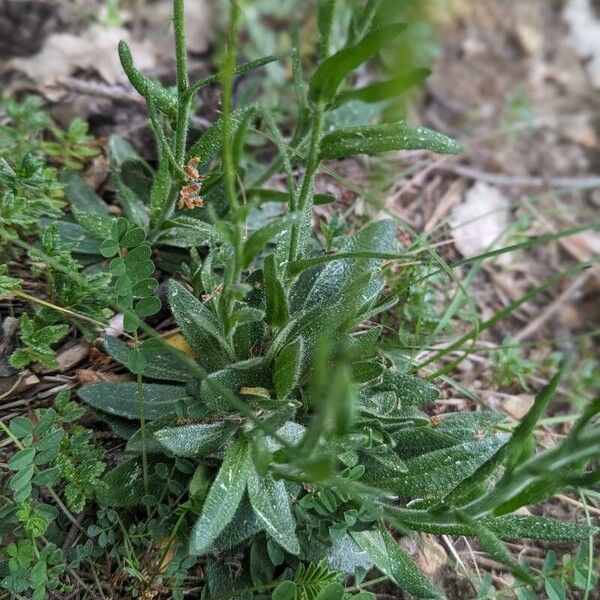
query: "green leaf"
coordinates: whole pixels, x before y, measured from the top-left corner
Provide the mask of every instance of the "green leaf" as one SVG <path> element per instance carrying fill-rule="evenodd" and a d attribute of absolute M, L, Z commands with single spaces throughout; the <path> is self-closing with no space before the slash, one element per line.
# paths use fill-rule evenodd
<path fill-rule="evenodd" d="M 150 193 L 150 220 L 153 225 L 159 219 L 165 208 L 165 204 L 170 201 L 173 187 L 173 183 L 169 167 L 168 160 L 162 160 L 154 176 Z"/>
<path fill-rule="evenodd" d="M 507 457 L 506 462 L 507 473 L 505 477 L 517 466 L 531 456 L 535 447 L 534 437 L 533 433 L 536 425 L 545 409 L 555 393 L 563 373 L 564 366 L 537 395 L 533 405 L 514 431 L 506 447 L 506 453 Z"/>
<path fill-rule="evenodd" d="M 260 202 L 258 203 L 268 202 L 289 203 L 290 199 L 290 193 L 284 191 L 262 188 L 250 188 L 246 190 L 246 196 L 249 202 Z M 314 194 L 314 205 L 324 205 L 336 202 L 335 196 L 325 193 L 327 194 Z"/>
<path fill-rule="evenodd" d="M 341 600 L 344 595 L 344 588 L 341 584 L 336 582 L 332 582 L 325 587 L 317 596 L 316 600 Z"/>
<path fill-rule="evenodd" d="M 192 531 L 190 541 L 190 555 L 201 555 L 209 552 L 214 541 L 225 528 L 234 516 L 242 498 L 247 481 L 250 466 L 249 449 L 247 441 L 242 438 L 235 441 L 229 448 L 225 454 L 224 459 L 205 501 L 202 512 Z"/>
<path fill-rule="evenodd" d="M 254 512 L 246 494 L 241 501 L 232 520 L 217 537 L 212 545 L 214 551 L 228 550 L 234 548 L 238 548 L 255 535 L 263 530 L 263 526 Z"/>
<path fill-rule="evenodd" d="M 247 486 L 251 505 L 268 533 L 275 541 L 292 554 L 296 555 L 300 554 L 300 547 L 296 532 L 296 524 L 292 513 L 289 495 L 282 480 L 275 480 L 268 474 L 264 476 L 259 475 L 253 465 L 249 469 Z"/>
<path fill-rule="evenodd" d="M 8 484 L 9 489 L 16 493 L 22 490 L 27 489 L 30 484 L 34 471 L 34 467 L 35 466 L 31 465 L 22 469 L 17 472 L 9 479 Z"/>
<path fill-rule="evenodd" d="M 283 348 L 280 353 L 276 356 L 273 377 L 277 398 L 283 400 L 293 389 L 298 384 L 301 372 L 303 353 L 303 342 L 301 337 L 294 341 Z"/>
<path fill-rule="evenodd" d="M 340 259 L 329 262 L 314 275 L 308 273 L 299 280 L 292 293 L 291 303 L 293 312 L 299 312 L 318 306 L 325 309 L 333 304 L 332 300 L 337 300 L 343 287 L 356 280 L 363 274 L 371 271 L 378 267 L 380 260 L 372 259 Z M 376 222 L 368 225 L 362 229 L 355 235 L 344 238 L 340 248 L 341 253 L 362 252 L 380 253 L 393 251 L 396 247 L 396 223 L 390 219 Z M 370 290 L 369 282 L 361 285 L 363 294 Z M 373 298 L 367 295 L 361 303 L 367 304 Z M 353 290 L 360 302 L 359 290 Z"/>
<path fill-rule="evenodd" d="M 289 228 L 293 222 L 297 220 L 296 215 L 287 215 L 289 216 L 279 218 L 271 222 L 254 232 L 247 240 L 244 245 L 242 265 L 245 268 L 249 267 L 253 260 L 262 250 L 269 241 Z"/>
<path fill-rule="evenodd" d="M 100 248 L 100 254 L 106 258 L 110 258 L 118 254 L 119 250 L 119 246 L 118 243 L 111 239 L 106 239 L 101 243 Z"/>
<path fill-rule="evenodd" d="M 161 379 L 172 381 L 186 382 L 190 380 L 190 371 L 194 363 L 193 359 L 170 345 L 161 339 L 152 338 L 141 343 L 141 351 L 146 363 L 142 374 L 155 379 Z M 111 357 L 126 366 L 129 362 L 129 356 L 135 350 L 119 339 L 111 336 L 104 336 L 101 343 Z"/>
<path fill-rule="evenodd" d="M 190 458 L 203 456 L 213 452 L 228 441 L 235 427 L 229 422 L 218 422 L 216 423 L 201 423 L 161 429 L 155 432 L 154 436 L 163 447 L 176 456 Z"/>
<path fill-rule="evenodd" d="M 518 563 L 495 533 L 487 527 L 482 522 L 472 518 L 464 512 L 458 511 L 457 513 L 460 519 L 464 521 L 473 531 L 487 553 L 495 560 L 506 566 L 514 576 L 535 586 L 536 581 L 535 577 L 528 570 Z"/>
<path fill-rule="evenodd" d="M 272 600 L 295 600 L 297 596 L 297 585 L 292 581 L 286 581 L 288 580 L 280 582 L 273 591 L 272 596 L 271 595 Z"/>
<path fill-rule="evenodd" d="M 506 445 L 502 447 L 475 471 L 471 476 L 466 479 L 445 498 L 446 503 L 459 504 L 468 499 L 470 490 L 487 480 L 507 456 L 508 469 L 503 478 L 507 478 L 512 469 L 532 454 L 534 447 L 534 440 L 533 433 L 535 426 L 546 406 L 554 395 L 560 379 L 561 373 L 557 373 L 548 384 L 539 393 L 536 397 L 532 407 L 517 427 Z"/>
<path fill-rule="evenodd" d="M 424 149 L 443 154 L 458 154 L 464 151 L 462 147 L 458 142 L 442 134 L 424 127 L 415 127 L 407 125 L 403 120 L 399 122 L 368 126 L 361 126 L 338 130 L 325 136 L 321 142 L 321 160 L 340 159 L 360 154 L 374 155 L 390 151 L 405 150 L 419 150 Z"/>
<path fill-rule="evenodd" d="M 34 448 L 30 447 L 18 451 L 8 460 L 7 464 L 8 468 L 14 471 L 18 471 L 32 464 L 36 451 Z"/>
<path fill-rule="evenodd" d="M 138 93 L 146 98 L 150 96 L 157 108 L 171 119 L 176 119 L 177 113 L 177 101 L 175 92 L 166 88 L 160 83 L 144 75 L 134 66 L 131 52 L 126 42 L 120 41 L 118 47 L 118 51 L 121 64 L 129 80 Z"/>
<path fill-rule="evenodd" d="M 485 526 L 503 540 L 526 538 L 549 541 L 573 541 L 584 540 L 597 533 L 598 529 L 585 523 L 569 522 L 542 516 L 518 515 L 507 515 L 499 517 L 486 517 L 480 520 Z"/>
<path fill-rule="evenodd" d="M 445 597 L 419 569 L 408 554 L 400 547 L 387 531 L 381 529 L 368 531 L 353 532 L 352 536 L 361 548 L 365 550 L 377 568 L 390 578 L 402 589 L 419 598 L 433 598 L 440 599 Z"/>
<path fill-rule="evenodd" d="M 167 294 L 170 306 L 178 326 L 188 342 L 197 354 L 198 362 L 212 371 L 226 365 L 230 356 L 228 345 L 220 325 L 214 313 L 188 291 L 178 282 L 170 281 L 167 288 Z"/>
<path fill-rule="evenodd" d="M 66 245 L 74 247 L 73 251 L 80 254 L 91 255 L 100 255 L 100 241 L 91 236 L 87 230 L 79 224 L 70 222 L 65 220 L 59 220 L 59 221 L 41 218 L 39 223 L 44 230 L 53 225 L 57 226 L 60 239 Z"/>
<path fill-rule="evenodd" d="M 272 385 L 270 374 L 262 357 L 230 364 L 225 368 L 212 373 L 201 382 L 200 387 L 201 399 L 213 410 L 227 412 L 232 410 L 231 402 L 227 399 L 223 388 L 228 388 L 234 395 L 240 395 L 242 387 L 256 388 L 260 387 L 270 389 Z"/>
<path fill-rule="evenodd" d="M 146 233 L 144 229 L 138 226 L 131 228 L 125 233 L 121 237 L 119 241 L 120 245 L 128 248 L 132 248 L 138 246 L 144 242 L 146 237 Z"/>
<path fill-rule="evenodd" d="M 289 315 L 289 310 L 287 298 L 283 284 L 277 272 L 274 254 L 270 254 L 265 259 L 263 267 L 263 273 L 265 290 L 266 310 L 265 318 L 267 323 L 272 326 L 281 327 L 287 322 Z"/>
<path fill-rule="evenodd" d="M 7 265 L 0 265 L 0 299 L 11 296 L 12 294 L 20 289 L 22 283 L 20 279 L 11 277 L 6 275 L 7 271 Z"/>
<path fill-rule="evenodd" d="M 489 437 L 462 443 L 446 448 L 429 452 L 406 460 L 409 473 L 390 482 L 396 494 L 413 498 L 441 498 L 464 479 L 470 475 L 508 440 L 506 435 L 496 435 Z"/>
<path fill-rule="evenodd" d="M 55 466 L 41 471 L 33 477 L 32 482 L 39 486 L 46 486 L 51 485 L 55 483 L 59 480 L 61 476 L 61 472 L 59 467 Z"/>
<path fill-rule="evenodd" d="M 143 462 L 141 457 L 134 457 L 117 466 L 106 474 L 103 478 L 104 485 L 98 495 L 98 500 L 101 505 L 115 507 L 127 507 L 140 505 L 144 495 Z M 157 477 L 148 483 L 154 486 L 161 485 Z M 150 474 L 154 470 L 149 470 Z"/>
<path fill-rule="evenodd" d="M 153 315 L 160 311 L 161 306 L 161 302 L 159 298 L 151 296 L 143 298 L 136 302 L 134 306 L 134 311 L 138 317 L 143 318 Z"/>
<path fill-rule="evenodd" d="M 61 179 L 65 187 L 65 195 L 69 203 L 72 210 L 76 210 L 84 213 L 93 214 L 101 216 L 108 216 L 109 212 L 107 204 L 98 196 L 90 185 L 81 177 L 73 171 L 66 169 L 61 172 Z"/>
<path fill-rule="evenodd" d="M 212 242 L 220 239 L 220 236 L 214 226 L 201 220 L 183 215 L 180 215 L 166 221 L 160 231 L 158 239 L 161 243 L 169 246 L 183 248 L 202 246 L 208 245 Z"/>
<path fill-rule="evenodd" d="M 117 383 L 102 382 L 82 387 L 78 393 L 82 400 L 97 409 L 110 414 L 128 419 L 139 419 L 142 406 L 138 399 L 138 387 L 135 382 Z M 142 385 L 143 408 L 146 419 L 152 419 L 175 412 L 177 405 L 186 402 L 190 399 L 184 387 L 178 386 L 147 383 Z"/>
<path fill-rule="evenodd" d="M 341 50 L 321 63 L 315 71 L 310 82 L 309 91 L 309 97 L 313 102 L 327 104 L 333 101 L 339 87 L 341 83 L 348 74 L 374 55 L 406 29 L 406 24 L 393 24 L 371 30 L 364 38 L 354 45 Z"/>
<path fill-rule="evenodd" d="M 188 160 L 193 157 L 201 159 L 198 165 L 198 170 L 205 170 L 215 157 L 220 153 L 223 142 L 223 121 L 220 117 L 207 129 L 192 147 L 188 154 Z M 232 137 L 235 137 L 239 129 L 249 119 L 254 117 L 258 111 L 258 107 L 250 105 L 233 111 L 232 116 Z"/>
<path fill-rule="evenodd" d="M 378 389 L 382 391 L 392 391 L 396 396 L 398 404 L 402 407 L 419 406 L 431 404 L 439 398 L 439 390 L 431 383 L 419 377 L 413 375 L 398 373 L 387 369 L 383 374 L 383 380 Z"/>
<path fill-rule="evenodd" d="M 376 103 L 396 97 L 401 93 L 422 82 L 431 74 L 431 70 L 426 68 L 420 68 L 410 72 L 388 80 L 371 84 L 361 88 L 343 91 L 338 94 L 335 99 L 334 108 L 348 101 L 358 101 L 366 103 Z"/>
<path fill-rule="evenodd" d="M 566 600 L 567 597 L 565 587 L 561 581 L 553 578 L 547 578 L 544 582 L 544 588 L 548 596 L 548 600 Z"/>
<path fill-rule="evenodd" d="M 278 60 L 280 60 L 281 56 L 277 56 L 269 55 L 258 59 L 237 65 L 233 70 L 233 75 L 235 76 L 244 74 Z M 190 94 L 196 94 L 199 90 L 208 85 L 219 82 L 219 73 L 205 77 L 192 85 L 191 84 L 189 91 Z"/>

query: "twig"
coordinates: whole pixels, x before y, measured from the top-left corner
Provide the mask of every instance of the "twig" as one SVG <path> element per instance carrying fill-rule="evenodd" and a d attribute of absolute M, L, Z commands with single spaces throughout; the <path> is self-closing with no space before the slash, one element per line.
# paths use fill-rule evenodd
<path fill-rule="evenodd" d="M 581 502 L 562 494 L 557 494 L 556 498 L 561 501 L 572 505 L 580 509 L 584 509 L 585 505 Z M 591 513 L 598 515 L 600 515 L 600 509 L 593 507 L 588 505 L 587 509 Z"/>
<path fill-rule="evenodd" d="M 441 171 L 450 172 L 460 176 L 502 187 L 516 187 L 557 188 L 563 188 L 583 190 L 600 187 L 600 177 L 588 176 L 590 177 L 565 177 L 521 176 L 486 172 L 464 165 L 454 165 L 447 162 L 442 162 L 435 165 L 435 169 Z"/>
<path fill-rule="evenodd" d="M 526 339 L 538 329 L 560 309 L 576 291 L 582 287 L 588 279 L 590 274 L 589 272 L 583 272 L 570 283 L 564 291 L 549 304 L 544 309 L 539 316 L 534 319 L 525 327 L 513 336 L 514 341 L 520 342 Z"/>

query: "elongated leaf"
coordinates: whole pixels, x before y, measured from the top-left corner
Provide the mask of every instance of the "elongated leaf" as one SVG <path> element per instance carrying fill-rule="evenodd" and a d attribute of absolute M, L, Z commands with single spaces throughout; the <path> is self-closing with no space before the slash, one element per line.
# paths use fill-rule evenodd
<path fill-rule="evenodd" d="M 250 265 L 252 261 L 263 249 L 271 240 L 288 229 L 297 218 L 293 215 L 288 215 L 285 217 L 279 218 L 271 222 L 254 232 L 248 239 L 244 245 L 243 256 L 243 267 L 246 268 Z"/>
<path fill-rule="evenodd" d="M 279 190 L 256 188 L 251 188 L 246 190 L 246 196 L 249 201 L 270 202 L 289 203 L 290 199 L 290 194 Z M 334 203 L 336 200 L 335 196 L 328 194 L 314 194 L 314 205 L 322 205 Z"/>
<path fill-rule="evenodd" d="M 249 474 L 247 483 L 249 499 L 254 510 L 268 533 L 272 536 L 274 540 L 289 552 L 296 555 L 300 553 L 300 545 L 295 531 L 296 525 L 292 512 L 288 493 L 282 480 L 275 480 L 268 474 L 264 476 L 259 475 L 252 464 Z"/>
<path fill-rule="evenodd" d="M 183 457 L 199 457 L 211 452 L 227 442 L 234 429 L 232 423 L 222 422 L 216 423 L 201 423 L 161 429 L 155 432 L 154 436 L 162 446 L 176 456 Z"/>
<path fill-rule="evenodd" d="M 136 456 L 122 463 L 107 473 L 103 478 L 106 485 L 99 493 L 98 500 L 101 505 L 115 507 L 128 507 L 140 505 L 145 492 L 143 474 L 143 463 L 141 457 Z M 149 463 L 149 488 L 159 493 L 165 485 L 154 473 L 153 467 L 157 461 L 152 459 Z"/>
<path fill-rule="evenodd" d="M 161 229 L 158 239 L 161 243 L 170 246 L 184 248 L 190 247 L 205 246 L 220 237 L 214 226 L 198 219 L 182 215 L 180 215 L 166 221 Z"/>
<path fill-rule="evenodd" d="M 335 99 L 334 107 L 349 101 L 359 101 L 367 103 L 375 103 L 390 99 L 395 97 L 401 93 L 422 82 L 431 74 L 431 70 L 426 68 L 420 68 L 403 75 L 385 81 L 379 82 L 360 88 L 340 92 Z"/>
<path fill-rule="evenodd" d="M 127 453 L 134 454 L 142 454 L 144 450 L 149 454 L 164 454 L 164 448 L 156 439 L 153 434 L 159 430 L 171 426 L 175 426 L 179 417 L 174 413 L 159 417 L 151 421 L 146 423 L 144 428 L 138 428 L 133 434 L 128 437 L 126 447 Z M 131 421 L 126 421 L 127 424 L 131 425 Z"/>
<path fill-rule="evenodd" d="M 445 597 L 419 569 L 408 554 L 400 547 L 387 531 L 381 529 L 368 531 L 353 532 L 352 536 L 361 548 L 365 550 L 377 568 L 389 577 L 402 589 L 419 598 L 433 598 L 440 599 Z"/>
<path fill-rule="evenodd" d="M 344 129 L 328 134 L 323 138 L 321 146 L 321 159 L 324 160 L 345 158 L 359 154 L 374 155 L 390 151 L 405 150 L 419 150 L 424 149 L 443 154 L 458 154 L 464 151 L 462 146 L 454 140 L 442 134 L 424 127 L 415 127 L 407 125 L 403 120 L 399 122 L 368 126 L 361 126 Z"/>
<path fill-rule="evenodd" d="M 507 436 L 497 435 L 477 440 L 462 443 L 451 447 L 433 451 L 407 460 L 408 473 L 404 476 L 393 480 L 393 488 L 400 495 L 412 498 L 440 498 L 471 474 L 507 441 Z"/>
<path fill-rule="evenodd" d="M 223 369 L 212 373 L 200 383 L 200 393 L 202 400 L 214 411 L 231 411 L 232 407 L 222 388 L 227 388 L 236 395 L 240 395 L 243 388 L 261 388 L 272 389 L 272 383 L 270 373 L 266 366 L 265 361 L 261 358 L 256 358 L 231 364 Z"/>
<path fill-rule="evenodd" d="M 167 203 L 171 201 L 171 196 L 173 189 L 173 183 L 167 159 L 160 162 L 158 169 L 157 168 L 152 183 L 149 196 L 149 203 L 150 219 L 152 224 L 156 223 L 160 216 L 163 212 Z M 168 225 L 164 226 L 168 231 Z"/>
<path fill-rule="evenodd" d="M 223 122 L 221 117 L 207 129 L 191 148 L 188 154 L 188 159 L 193 157 L 199 158 L 198 169 L 205 170 L 213 159 L 218 155 L 221 150 L 223 141 Z M 260 110 L 255 106 L 248 106 L 233 111 L 232 116 L 232 134 L 234 137 L 239 128 L 249 119 L 254 117 Z"/>
<path fill-rule="evenodd" d="M 190 555 L 200 555 L 209 551 L 216 538 L 225 528 L 234 516 L 242 498 L 247 481 L 250 467 L 249 448 L 246 440 L 242 438 L 235 441 L 229 448 L 226 453 L 222 464 L 205 501 L 202 512 L 193 529 L 190 540 Z"/>
<path fill-rule="evenodd" d="M 468 498 L 470 490 L 487 479 L 499 466 L 506 456 L 508 469 L 504 477 L 509 477 L 509 473 L 514 469 L 517 464 L 530 456 L 533 451 L 534 441 L 533 432 L 536 424 L 545 408 L 554 395 L 562 373 L 557 373 L 548 384 L 539 393 L 536 397 L 532 407 L 515 430 L 507 444 L 501 448 L 475 471 L 472 475 L 465 480 L 445 498 L 445 502 L 459 505 Z M 550 482 L 542 482 L 541 487 L 546 488 Z"/>
<path fill-rule="evenodd" d="M 458 512 L 459 518 L 463 520 L 473 531 L 487 553 L 495 560 L 506 566 L 514 576 L 533 585 L 536 583 L 535 577 L 514 558 L 503 543 L 493 531 L 489 529 L 486 525 L 463 512 Z"/>
<path fill-rule="evenodd" d="M 321 63 L 314 72 L 309 88 L 309 98 L 316 103 L 329 103 L 333 100 L 342 81 L 348 74 L 375 55 L 377 51 L 386 45 L 406 29 L 406 24 L 394 24 L 371 30 L 362 40 L 353 46 L 341 50 Z"/>
<path fill-rule="evenodd" d="M 362 273 L 372 270 L 380 263 L 379 259 L 333 260 L 316 273 L 316 277 L 311 278 L 310 273 L 300 281 L 293 291 L 292 303 L 300 306 L 296 309 L 293 305 L 293 310 L 304 310 L 317 306 L 324 306 L 332 299 L 338 297 L 343 286 L 352 279 L 358 278 Z M 392 252 L 396 247 L 396 223 L 391 220 L 383 220 L 371 224 L 360 230 L 356 235 L 346 238 L 341 245 L 340 251 L 344 253 L 357 251 L 364 252 Z"/>
<path fill-rule="evenodd" d="M 75 172 L 66 169 L 61 172 L 61 179 L 65 186 L 65 195 L 72 209 L 87 213 L 105 216 L 109 216 L 108 206 L 95 192 L 89 184 Z"/>
<path fill-rule="evenodd" d="M 247 540 L 264 529 L 263 523 L 259 520 L 250 503 L 246 495 L 244 495 L 233 518 L 230 522 L 217 537 L 212 544 L 212 550 L 219 551 L 239 547 Z"/>
<path fill-rule="evenodd" d="M 418 406 L 430 404 L 439 398 L 439 391 L 434 385 L 423 379 L 413 375 L 398 373 L 394 371 L 386 370 L 383 375 L 383 380 L 379 388 L 382 391 L 393 391 L 396 396 L 398 402 L 401 407 Z"/>
<path fill-rule="evenodd" d="M 277 273 L 274 254 L 270 254 L 264 261 L 263 272 L 265 291 L 266 309 L 265 320 L 270 325 L 280 327 L 284 325 L 287 321 L 289 316 L 289 309 L 287 297 L 283 284 Z"/>
<path fill-rule="evenodd" d="M 273 378 L 276 392 L 278 399 L 284 399 L 298 383 L 301 373 L 303 353 L 303 343 L 302 338 L 299 338 L 283 348 L 276 358 Z"/>
<path fill-rule="evenodd" d="M 548 541 L 571 541 L 584 540 L 597 533 L 598 529 L 585 523 L 569 522 L 542 516 L 518 515 L 507 515 L 499 517 L 485 517 L 480 520 L 485 526 L 503 540 L 526 538 Z"/>
<path fill-rule="evenodd" d="M 336 6 L 338 5 L 337 0 L 318 0 L 318 15 L 317 19 L 320 37 L 321 55 L 324 59 L 330 54 L 329 45 L 332 31 Z"/>
<path fill-rule="evenodd" d="M 64 220 L 54 220 L 42 218 L 39 223 L 44 230 L 51 225 L 56 224 L 61 241 L 66 245 L 73 246 L 75 252 L 80 254 L 100 256 L 100 246 L 101 240 L 92 235 L 81 225 Z"/>
<path fill-rule="evenodd" d="M 512 471 L 517 465 L 521 463 L 532 455 L 534 448 L 534 439 L 533 435 L 534 429 L 544 410 L 554 395 L 560 381 L 562 374 L 562 370 L 554 375 L 550 381 L 537 395 L 533 405 L 514 431 L 507 446 L 507 472 Z"/>
<path fill-rule="evenodd" d="M 181 331 L 197 355 L 198 362 L 210 370 L 214 370 L 224 366 L 228 363 L 227 357 L 229 354 L 228 345 L 216 316 L 203 304 L 179 283 L 174 281 L 170 281 L 167 290 L 168 300 L 175 319 Z"/>
<path fill-rule="evenodd" d="M 190 366 L 192 359 L 172 346 L 159 339 L 148 339 L 141 344 L 140 351 L 146 362 L 142 374 L 155 379 L 161 379 L 169 381 L 175 381 L 186 382 L 190 380 Z M 125 366 L 129 364 L 130 356 L 135 350 L 119 339 L 112 336 L 105 336 L 102 341 L 103 346 L 110 356 Z"/>
<path fill-rule="evenodd" d="M 278 60 L 282 58 L 281 56 L 276 56 L 270 55 L 238 65 L 233 69 L 233 76 L 242 75 Z M 194 94 L 204 87 L 214 83 L 218 83 L 220 75 L 218 73 L 206 77 L 202 79 L 190 86 L 189 94 Z"/>
<path fill-rule="evenodd" d="M 118 383 L 101 382 L 82 387 L 78 393 L 82 400 L 97 409 L 113 415 L 136 420 L 140 418 L 141 405 L 138 399 L 138 390 L 136 382 Z M 185 388 L 181 386 L 154 384 L 142 384 L 144 416 L 148 419 L 152 419 L 175 412 L 177 405 L 190 400 Z"/>
<path fill-rule="evenodd" d="M 506 515 L 498 517 L 485 516 L 478 519 L 501 540 L 513 540 L 521 538 L 527 538 L 545 541 L 576 541 L 586 539 L 597 532 L 597 528 L 591 527 L 584 523 L 563 522 L 553 518 L 524 515 Z M 476 531 L 464 522 L 457 519 L 454 513 L 439 513 L 435 515 L 428 511 L 409 511 L 401 509 L 401 515 L 394 507 L 385 509 L 392 518 L 391 522 L 404 526 L 408 525 L 413 529 L 427 533 L 451 535 L 459 535 L 476 536 Z M 440 519 L 435 518 L 439 515 Z"/>
<path fill-rule="evenodd" d="M 171 90 L 167 89 L 158 82 L 144 75 L 134 66 L 131 52 L 127 44 L 122 40 L 118 46 L 118 51 L 121 64 L 132 85 L 140 95 L 152 98 L 158 109 L 170 118 L 175 119 L 177 115 L 177 103 L 176 94 Z"/>

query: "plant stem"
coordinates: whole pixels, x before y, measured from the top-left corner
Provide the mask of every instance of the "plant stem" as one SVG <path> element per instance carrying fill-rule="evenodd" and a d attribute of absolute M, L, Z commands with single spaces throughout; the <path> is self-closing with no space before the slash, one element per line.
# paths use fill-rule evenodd
<path fill-rule="evenodd" d="M 178 103 L 175 146 L 175 158 L 179 166 L 183 166 L 185 158 L 185 153 L 189 121 L 191 101 L 188 95 L 189 80 L 187 69 L 187 53 L 185 35 L 184 0 L 173 0 L 173 17 L 175 40 L 176 66 L 176 78 L 178 98 Z"/>
<path fill-rule="evenodd" d="M 143 385 L 142 372 L 136 374 L 136 394 L 139 407 L 140 426 L 142 441 L 142 461 L 143 473 L 144 491 L 147 496 L 149 494 L 148 473 L 148 463 L 146 441 L 146 431 L 145 408 Z M 137 351 L 139 352 L 140 346 L 137 331 L 135 334 L 135 346 Z"/>
<path fill-rule="evenodd" d="M 226 271 L 226 287 L 238 283 L 241 277 L 242 269 L 243 235 L 246 222 L 241 213 L 236 188 L 236 177 L 233 147 L 232 114 L 233 88 L 233 79 L 236 56 L 236 33 L 240 18 L 240 8 L 237 0 L 230 0 L 230 14 L 225 58 L 220 73 L 222 91 L 223 131 L 223 165 L 225 189 L 230 211 L 233 232 L 232 241 L 234 254 L 233 263 Z M 233 308 L 233 301 L 230 294 L 225 295 L 225 321 L 229 323 Z"/>
<path fill-rule="evenodd" d="M 301 257 L 303 253 L 304 240 L 310 227 L 310 222 L 313 206 L 315 177 L 320 162 L 319 158 L 320 146 L 323 132 L 324 108 L 322 105 L 317 105 L 313 117 L 312 130 L 306 169 L 298 199 L 297 208 L 300 214 L 299 222 L 293 225 L 291 231 L 288 265 L 288 270 L 297 259 L 300 252 Z"/>
<path fill-rule="evenodd" d="M 36 297 L 18 290 L 13 292 L 12 293 L 16 296 L 28 301 L 38 304 L 64 314 L 93 324 L 100 327 L 105 328 L 109 326 L 107 324 L 63 307 L 61 307 L 50 302 L 36 298 Z"/>

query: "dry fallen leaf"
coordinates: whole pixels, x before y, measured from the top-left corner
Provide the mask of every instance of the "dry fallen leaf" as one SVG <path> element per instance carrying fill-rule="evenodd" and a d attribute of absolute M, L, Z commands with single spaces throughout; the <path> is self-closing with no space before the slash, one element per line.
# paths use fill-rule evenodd
<path fill-rule="evenodd" d="M 437 542 L 433 535 L 421 534 L 420 539 L 419 549 L 417 557 L 417 562 L 423 571 L 430 577 L 435 576 L 447 562 L 447 554 L 445 548 Z"/>
<path fill-rule="evenodd" d="M 518 395 L 515 395 L 508 398 L 501 404 L 507 414 L 516 420 L 521 420 L 533 405 L 534 401 L 534 396 L 529 394 L 522 394 Z"/>
<path fill-rule="evenodd" d="M 453 207 L 450 214 L 450 223 L 455 246 L 464 257 L 468 258 L 478 255 L 502 244 L 509 222 L 509 199 L 496 188 L 482 182 L 478 182 L 467 191 L 463 202 Z M 507 255 L 501 255 L 498 259 L 505 263 L 511 259 Z"/>
<path fill-rule="evenodd" d="M 563 12 L 563 17 L 569 27 L 570 33 L 570 44 L 579 57 L 585 60 L 586 68 L 592 84 L 595 88 L 600 88 L 600 20 L 591 0 L 569 0 L 565 5 Z"/>
<path fill-rule="evenodd" d="M 48 89 L 56 86 L 60 79 L 72 75 L 78 70 L 89 71 L 98 74 L 106 83 L 114 85 L 124 77 L 117 51 L 118 42 L 125 39 L 130 45 L 138 68 L 143 71 L 155 67 L 155 55 L 152 44 L 148 42 L 136 42 L 131 40 L 129 32 L 123 28 L 108 27 L 95 24 L 79 35 L 67 33 L 54 33 L 47 38 L 41 51 L 32 57 L 24 58 L 14 58 L 9 62 L 9 66 L 24 73 L 28 78 L 34 81 L 52 95 L 52 91 Z"/>

